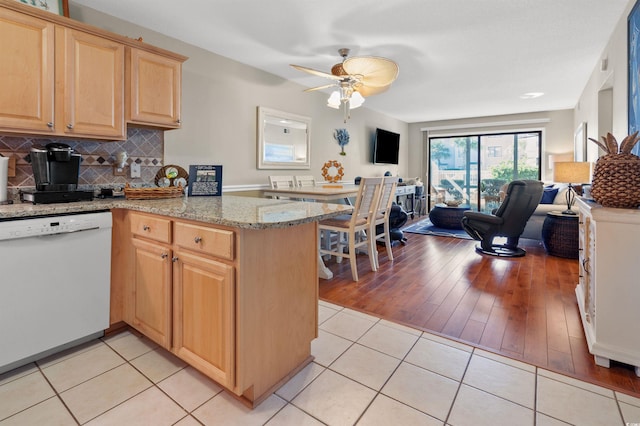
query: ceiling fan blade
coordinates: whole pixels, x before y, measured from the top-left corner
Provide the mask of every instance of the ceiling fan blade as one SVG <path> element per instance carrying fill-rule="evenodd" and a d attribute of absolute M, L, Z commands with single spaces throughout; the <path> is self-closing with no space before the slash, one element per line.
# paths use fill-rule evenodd
<path fill-rule="evenodd" d="M 328 79 L 340 81 L 343 78 L 324 72 L 320 71 L 310 68 L 302 66 L 296 65 L 291 64 L 290 66 L 300 71 L 304 72 L 321 77 L 327 78 Z"/>
<path fill-rule="evenodd" d="M 386 58 L 367 56 L 347 58 L 342 64 L 345 71 L 350 75 L 355 75 L 362 76 L 361 82 L 366 86 L 370 87 L 380 87 L 389 85 L 398 77 L 399 68 L 396 63 Z"/>
<path fill-rule="evenodd" d="M 305 92 L 309 92 L 314 91 L 321 90 L 332 87 L 336 87 L 336 84 L 329 84 L 325 85 L 317 87 L 309 88 L 303 91 Z"/>
<path fill-rule="evenodd" d="M 378 95 L 376 94 L 382 93 L 389 89 L 390 85 L 375 87 L 371 87 L 363 85 L 359 85 L 359 86 L 354 87 L 354 90 L 360 93 L 364 98 L 374 95 Z"/>

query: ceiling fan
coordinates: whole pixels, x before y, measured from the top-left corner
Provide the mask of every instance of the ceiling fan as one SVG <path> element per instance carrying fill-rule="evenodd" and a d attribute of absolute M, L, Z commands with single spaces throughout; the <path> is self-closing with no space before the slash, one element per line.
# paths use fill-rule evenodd
<path fill-rule="evenodd" d="M 304 92 L 320 90 L 336 86 L 339 90 L 334 91 L 328 100 L 328 106 L 337 109 L 342 105 L 344 106 L 344 118 L 345 124 L 350 115 L 350 109 L 359 107 L 364 101 L 365 97 L 378 94 L 386 91 L 397 77 L 399 70 L 398 65 L 390 59 L 372 56 L 358 56 L 347 58 L 350 49 L 344 48 L 337 50 L 343 59 L 341 63 L 335 64 L 331 69 L 331 74 L 299 65 L 290 65 L 296 69 L 314 75 L 333 80 L 333 83 L 307 89 Z"/>

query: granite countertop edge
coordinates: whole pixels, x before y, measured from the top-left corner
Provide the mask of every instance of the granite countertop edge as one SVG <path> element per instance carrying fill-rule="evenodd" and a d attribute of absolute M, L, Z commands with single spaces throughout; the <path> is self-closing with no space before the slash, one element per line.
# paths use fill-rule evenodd
<path fill-rule="evenodd" d="M 187 197 L 152 200 L 129 200 L 122 198 L 93 199 L 93 201 L 47 204 L 16 203 L 8 205 L 0 205 L 0 221 L 15 219 L 23 219 L 43 216 L 93 212 L 116 209 L 124 209 L 161 215 L 174 218 L 192 220 L 200 222 L 237 228 L 254 229 L 283 228 L 321 220 L 350 212 L 353 207 L 343 204 L 321 203 L 224 195 L 219 197 Z"/>

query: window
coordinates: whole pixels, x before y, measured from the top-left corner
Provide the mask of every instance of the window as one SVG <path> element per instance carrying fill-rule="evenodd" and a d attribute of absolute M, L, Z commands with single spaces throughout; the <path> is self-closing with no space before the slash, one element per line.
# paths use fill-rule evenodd
<path fill-rule="evenodd" d="M 458 199 L 476 210 L 491 212 L 500 202 L 500 190 L 503 185 L 515 179 L 540 179 L 541 131 L 497 134 L 485 134 L 429 138 L 429 185 L 431 189 L 430 204 L 440 203 L 452 199 Z"/>
<path fill-rule="evenodd" d="M 501 157 L 502 155 L 502 150 L 500 146 L 491 146 L 487 148 L 487 151 L 488 157 Z"/>

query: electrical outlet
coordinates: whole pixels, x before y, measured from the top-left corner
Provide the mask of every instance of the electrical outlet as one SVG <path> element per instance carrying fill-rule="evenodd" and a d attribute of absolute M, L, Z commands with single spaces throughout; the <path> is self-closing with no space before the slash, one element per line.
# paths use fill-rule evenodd
<path fill-rule="evenodd" d="M 130 166 L 130 170 L 131 178 L 140 178 L 141 176 L 141 166 L 139 163 L 133 162 Z"/>

